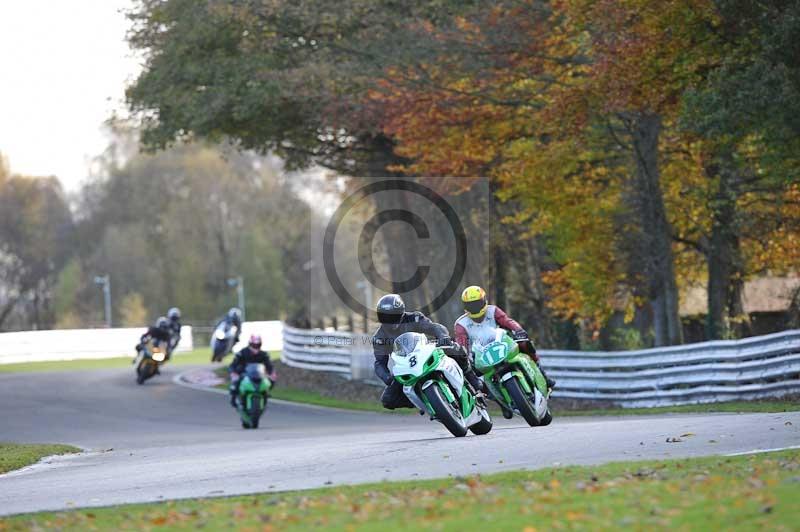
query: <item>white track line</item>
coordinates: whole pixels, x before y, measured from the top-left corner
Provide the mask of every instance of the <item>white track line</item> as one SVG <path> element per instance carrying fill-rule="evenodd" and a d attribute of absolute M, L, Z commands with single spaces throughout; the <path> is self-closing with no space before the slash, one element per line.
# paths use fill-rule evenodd
<path fill-rule="evenodd" d="M 739 452 L 731 453 L 724 455 L 729 457 L 736 456 L 741 456 L 745 455 L 765 453 L 796 449 L 800 449 L 800 445 L 794 445 L 785 447 L 764 449 L 756 449 L 748 451 Z"/>

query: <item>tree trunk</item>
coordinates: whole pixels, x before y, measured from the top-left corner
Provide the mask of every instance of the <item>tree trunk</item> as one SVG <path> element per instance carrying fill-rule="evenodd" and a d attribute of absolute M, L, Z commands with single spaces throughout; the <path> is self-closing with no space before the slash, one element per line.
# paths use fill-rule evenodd
<path fill-rule="evenodd" d="M 682 340 L 682 328 L 679 315 L 678 293 L 674 270 L 674 263 L 671 245 L 672 238 L 670 226 L 667 219 L 660 182 L 658 159 L 658 146 L 662 120 L 658 114 L 650 113 L 636 113 L 624 117 L 632 138 L 636 168 L 632 197 L 642 233 L 642 247 L 645 283 L 649 301 L 653 311 L 655 346 L 680 344 Z"/>
<path fill-rule="evenodd" d="M 9 299 L 5 304 L 0 311 L 0 330 L 3 330 L 3 325 L 6 320 L 18 302 L 21 297 L 15 297 Z"/>
<path fill-rule="evenodd" d="M 505 251 L 508 241 L 502 227 L 496 230 L 495 224 L 491 223 L 489 229 L 488 256 L 490 260 L 491 279 L 493 284 L 494 304 L 502 308 L 507 309 L 506 287 L 507 281 L 507 262 L 514 255 Z M 498 224 L 502 224 L 501 206 L 496 194 L 498 188 L 495 181 L 491 180 L 489 184 L 489 218 Z"/>
<path fill-rule="evenodd" d="M 743 267 L 740 248 L 738 214 L 736 205 L 737 197 L 738 175 L 730 154 L 724 154 L 705 168 L 708 177 L 717 181 L 716 192 L 711 202 L 712 224 L 707 253 L 708 275 L 707 285 L 708 309 L 706 323 L 706 335 L 709 340 L 724 339 L 733 335 L 738 336 L 746 332 L 747 325 L 742 302 L 743 284 Z"/>

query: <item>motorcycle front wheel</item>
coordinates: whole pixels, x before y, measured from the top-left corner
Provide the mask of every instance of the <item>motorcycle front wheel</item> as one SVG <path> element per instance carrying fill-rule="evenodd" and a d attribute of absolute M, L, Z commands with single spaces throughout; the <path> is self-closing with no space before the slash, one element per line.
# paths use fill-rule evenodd
<path fill-rule="evenodd" d="M 141 385 L 145 383 L 144 382 L 155 374 L 153 367 L 154 363 L 149 361 L 148 359 L 143 359 L 139 364 L 137 368 L 137 384 Z"/>
<path fill-rule="evenodd" d="M 463 418 L 460 412 L 446 400 L 438 384 L 434 383 L 423 390 L 423 393 L 434 411 L 438 420 L 456 437 L 464 437 L 467 433 L 467 429 L 464 425 Z"/>
<path fill-rule="evenodd" d="M 541 423 L 537 418 L 533 405 L 530 399 L 525 393 L 516 377 L 507 380 L 503 383 L 508 393 L 519 412 L 525 420 L 531 426 L 537 426 Z"/>

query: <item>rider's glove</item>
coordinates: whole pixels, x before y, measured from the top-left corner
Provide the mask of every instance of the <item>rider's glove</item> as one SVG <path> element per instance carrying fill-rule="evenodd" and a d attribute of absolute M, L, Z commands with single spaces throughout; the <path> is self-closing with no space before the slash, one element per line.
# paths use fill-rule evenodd
<path fill-rule="evenodd" d="M 439 347 L 452 347 L 453 344 L 452 339 L 448 336 L 446 336 L 439 339 L 437 339 L 436 346 Z"/>
<path fill-rule="evenodd" d="M 530 339 L 526 331 L 525 331 L 521 329 L 520 330 L 514 331 L 512 334 L 514 340 L 517 341 L 529 341 Z"/>

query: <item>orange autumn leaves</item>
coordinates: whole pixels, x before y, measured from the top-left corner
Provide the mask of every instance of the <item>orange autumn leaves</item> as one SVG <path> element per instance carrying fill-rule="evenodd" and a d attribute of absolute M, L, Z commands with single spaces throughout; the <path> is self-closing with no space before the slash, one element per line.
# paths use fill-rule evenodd
<path fill-rule="evenodd" d="M 625 230 L 636 221 L 627 215 L 625 192 L 630 183 L 632 152 L 621 123 L 627 113 L 650 113 L 658 115 L 665 127 L 658 146 L 664 204 L 677 241 L 673 244 L 679 287 L 703 281 L 706 257 L 684 241 L 702 240 L 710 228 L 710 199 L 714 184 L 705 178 L 702 155 L 714 147 L 677 127 L 682 94 L 724 59 L 728 47 L 716 31 L 719 21 L 712 0 L 562 0 L 550 3 L 524 2 L 505 12 L 496 7 L 481 17 L 461 21 L 457 35 L 443 31 L 436 36 L 446 45 L 443 54 L 417 66 L 392 67 L 370 98 L 384 107 L 384 131 L 395 139 L 397 153 L 411 162 L 401 169 L 413 175 L 461 176 L 486 175 L 498 182 L 501 200 L 514 201 L 521 213 L 514 221 L 527 220 L 531 234 L 542 236 L 559 267 L 543 275 L 550 289 L 549 307 L 562 317 L 603 323 L 615 309 L 630 315 L 638 282 L 625 254 Z M 767 228 L 771 236 L 744 242 L 750 272 L 769 268 L 788 270 L 798 254 L 798 236 L 794 227 L 779 224 Z M 797 218 L 797 188 L 790 189 L 781 204 L 787 216 Z M 768 208 L 746 195 L 739 201 L 742 210 Z"/>

